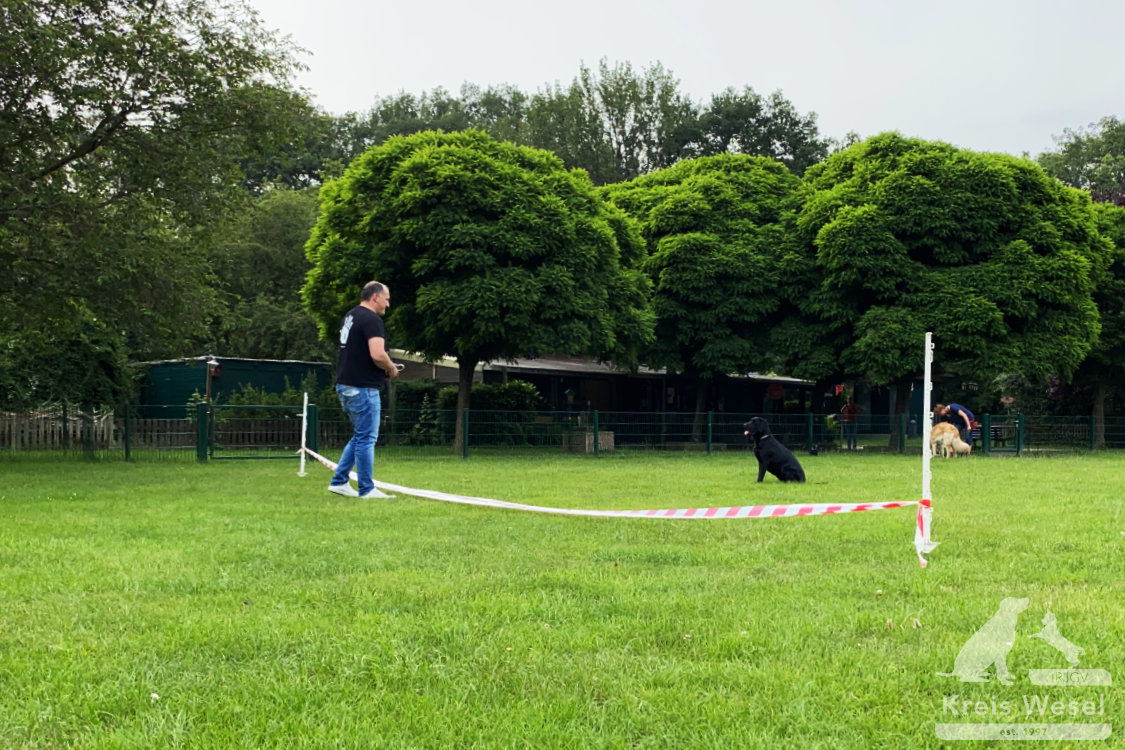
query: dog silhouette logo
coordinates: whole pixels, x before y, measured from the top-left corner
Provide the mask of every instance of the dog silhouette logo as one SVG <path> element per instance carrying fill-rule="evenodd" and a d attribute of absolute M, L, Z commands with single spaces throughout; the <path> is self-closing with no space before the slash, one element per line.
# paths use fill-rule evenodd
<path fill-rule="evenodd" d="M 1112 723 L 1106 721 L 1105 693 L 1090 693 L 1088 687 L 1112 687 L 1112 677 L 1106 669 L 1077 669 L 1079 659 L 1087 652 L 1060 634 L 1056 616 L 1047 608 L 1040 632 L 1023 636 L 1039 640 L 1056 651 L 1070 666 L 1028 669 L 1030 684 L 1051 689 L 1022 695 L 1019 701 L 1006 697 L 1011 691 L 990 689 L 993 693 L 988 701 L 977 695 L 943 695 L 942 716 L 965 718 L 961 721 L 935 723 L 935 735 L 942 740 L 1103 740 L 1112 734 Z M 1021 613 L 1028 609 L 1029 599 L 1010 597 L 1002 600 L 996 613 L 967 640 L 958 654 L 951 673 L 936 673 L 943 677 L 957 677 L 962 682 L 988 683 L 994 673 L 997 682 L 1010 687 L 1015 679 L 1006 664 L 1017 637 L 1017 622 Z M 1062 661 L 1050 649 L 1035 647 L 1030 653 L 1017 656 L 1050 662 Z M 1069 694 L 1070 701 L 1058 698 L 1057 689 L 1080 691 Z M 1021 708 L 1026 715 L 1028 722 L 1012 721 Z M 1102 717 L 1100 722 L 1075 720 L 1095 716 Z M 990 720 L 981 721 L 977 718 L 988 716 Z"/>
<path fill-rule="evenodd" d="M 1006 659 L 1016 640 L 1016 627 L 1018 615 L 1028 608 L 1029 598 L 1004 598 L 995 615 L 972 635 L 957 655 L 952 673 L 936 673 L 944 677 L 957 677 L 963 682 L 989 682 L 989 669 L 994 666 L 996 679 L 1003 685 L 1012 685 L 1012 676 L 1007 667 Z"/>
<path fill-rule="evenodd" d="M 1076 645 L 1061 635 L 1058 629 L 1056 616 L 1048 610 L 1042 621 L 1044 627 L 1040 632 L 1027 636 L 1031 638 L 1040 638 L 1060 652 L 1072 668 L 1078 667 L 1079 657 L 1086 652 L 1082 647 Z"/>

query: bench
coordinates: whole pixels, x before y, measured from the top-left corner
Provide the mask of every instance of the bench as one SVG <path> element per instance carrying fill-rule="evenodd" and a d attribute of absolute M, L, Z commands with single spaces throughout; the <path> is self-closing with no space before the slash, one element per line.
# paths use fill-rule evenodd
<path fill-rule="evenodd" d="M 1014 429 L 1012 425 L 1002 424 L 998 425 L 992 425 L 990 429 L 990 441 L 991 447 L 1004 447 L 1008 441 L 1013 438 Z M 971 433 L 974 443 L 978 442 L 981 438 L 981 429 L 978 425 Z"/>

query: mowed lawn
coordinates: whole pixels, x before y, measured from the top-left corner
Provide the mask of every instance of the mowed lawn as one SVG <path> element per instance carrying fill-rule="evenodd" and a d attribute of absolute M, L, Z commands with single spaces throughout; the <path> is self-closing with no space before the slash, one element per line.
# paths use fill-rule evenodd
<path fill-rule="evenodd" d="M 937 722 L 1112 723 L 1111 745 L 1125 742 L 1125 454 L 934 460 L 934 550 L 928 570 L 920 568 L 913 548 L 914 508 L 814 517 L 750 520 L 683 520 L 584 518 L 465 506 L 401 496 L 377 502 L 327 494 L 328 469 L 312 462 L 301 479 L 294 461 L 213 461 L 205 465 L 0 459 L 0 748 L 800 748 L 949 747 L 934 734 Z M 922 461 L 918 456 L 844 454 L 800 455 L 810 480 L 806 485 L 758 484 L 752 455 L 686 454 L 575 456 L 548 454 L 522 458 L 380 458 L 378 478 L 401 485 L 540 505 L 607 509 L 919 499 Z M 970 683 L 940 676 L 1007 597 L 1029 597 L 1006 661 L 1015 683 Z M 1029 683 L 1028 669 L 1066 668 L 1064 653 L 1035 638 L 1049 609 L 1064 637 L 1084 650 L 1079 668 L 1108 670 L 1114 686 L 1044 688 Z M 1063 713 L 1025 714 L 1028 697 L 1065 701 Z"/>

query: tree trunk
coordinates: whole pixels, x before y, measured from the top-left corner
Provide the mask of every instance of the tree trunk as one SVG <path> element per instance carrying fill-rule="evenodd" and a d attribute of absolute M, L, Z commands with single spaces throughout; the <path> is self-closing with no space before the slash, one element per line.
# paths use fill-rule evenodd
<path fill-rule="evenodd" d="M 695 409 L 692 432 L 692 442 L 698 443 L 703 442 L 704 438 L 705 416 L 709 387 L 709 380 L 699 379 L 697 382 L 697 389 Z"/>
<path fill-rule="evenodd" d="M 902 425 L 900 415 L 907 413 L 910 404 L 911 388 L 913 381 L 912 377 L 898 380 L 894 385 L 895 395 L 893 412 L 890 416 L 890 428 L 889 449 L 893 451 L 898 449 Z"/>
<path fill-rule="evenodd" d="M 1095 387 L 1092 413 L 1095 421 L 1094 430 L 1095 448 L 1101 450 L 1106 448 L 1105 431 L 1105 404 L 1107 393 L 1107 388 L 1104 382 L 1099 381 Z"/>
<path fill-rule="evenodd" d="M 470 407 L 471 392 L 477 361 L 458 357 L 458 387 L 457 410 L 455 422 L 454 452 L 460 455 L 464 452 L 464 426 L 465 410 Z"/>

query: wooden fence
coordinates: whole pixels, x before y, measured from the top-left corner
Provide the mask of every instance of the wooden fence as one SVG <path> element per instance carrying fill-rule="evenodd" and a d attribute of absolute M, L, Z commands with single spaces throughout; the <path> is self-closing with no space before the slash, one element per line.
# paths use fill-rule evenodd
<path fill-rule="evenodd" d="M 105 450 L 123 448 L 125 440 L 125 420 L 110 413 L 87 415 L 65 415 L 60 410 L 51 412 L 0 413 L 0 449 L 28 451 L 44 450 L 81 449 Z M 186 419 L 132 418 L 129 423 L 130 439 L 134 446 L 158 448 L 193 448 L 197 443 L 197 428 L 194 421 Z"/>
<path fill-rule="evenodd" d="M 55 412 L 0 413 L 0 449 L 33 450 L 55 450 L 70 447 L 88 447 L 99 449 L 111 448 L 115 443 L 115 425 L 112 413 L 96 414 L 66 414 L 60 410 Z"/>
<path fill-rule="evenodd" d="M 186 419 L 134 418 L 129 421 L 130 439 L 134 446 L 154 448 L 193 448 L 196 444 L 198 431 L 195 421 Z"/>

